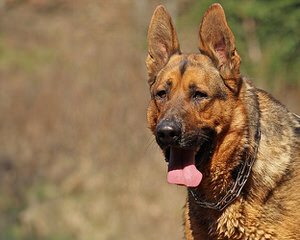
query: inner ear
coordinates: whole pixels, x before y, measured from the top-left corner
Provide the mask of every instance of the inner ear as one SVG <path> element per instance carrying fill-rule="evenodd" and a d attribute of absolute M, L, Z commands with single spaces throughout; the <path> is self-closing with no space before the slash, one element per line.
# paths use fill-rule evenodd
<path fill-rule="evenodd" d="M 216 53 L 217 57 L 220 63 L 222 63 L 226 62 L 228 58 L 226 48 L 225 39 L 223 36 L 222 39 L 214 45 L 214 49 Z"/>

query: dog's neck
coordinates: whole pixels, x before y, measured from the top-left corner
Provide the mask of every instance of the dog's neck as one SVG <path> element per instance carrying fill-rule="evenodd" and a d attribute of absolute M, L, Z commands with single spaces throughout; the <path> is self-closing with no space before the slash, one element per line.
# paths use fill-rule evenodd
<path fill-rule="evenodd" d="M 201 207 L 214 209 L 215 210 L 221 211 L 237 198 L 241 193 L 245 184 L 246 184 L 256 158 L 260 136 L 260 131 L 259 114 L 255 109 L 258 105 L 257 97 L 253 87 L 246 81 L 244 80 L 239 94 L 244 94 L 243 98 L 247 99 L 247 103 L 240 105 L 241 107 L 235 109 L 234 111 L 232 123 L 223 138 L 216 140 L 215 149 L 210 161 L 203 167 L 205 176 L 202 184 L 196 189 L 189 189 L 190 196 L 191 200 Z M 244 126 L 250 126 L 247 128 Z M 223 169 L 226 169 L 226 173 Z"/>
<path fill-rule="evenodd" d="M 295 124 L 293 115 L 282 105 L 268 94 L 261 90 L 257 90 L 257 93 L 260 104 L 260 122 L 262 135 L 256 162 L 253 167 L 251 183 L 252 189 L 249 189 L 249 198 L 255 199 L 263 203 L 267 201 L 270 196 L 274 193 L 274 189 L 278 186 L 280 182 L 282 183 L 293 175 L 291 166 L 295 160 L 293 156 L 295 150 L 291 144 L 291 142 L 295 142 L 297 141 L 290 136 L 294 136 L 293 130 L 290 126 Z M 283 119 L 286 122 L 290 121 L 290 124 L 282 124 Z M 266 109 L 273 109 L 272 113 Z"/>

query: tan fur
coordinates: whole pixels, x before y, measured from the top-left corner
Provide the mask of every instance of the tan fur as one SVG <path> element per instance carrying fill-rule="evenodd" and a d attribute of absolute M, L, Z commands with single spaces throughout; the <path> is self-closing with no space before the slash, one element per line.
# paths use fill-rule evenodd
<path fill-rule="evenodd" d="M 185 222 L 184 227 L 186 240 L 228 239 L 235 240 L 257 240 L 261 239 L 284 240 L 293 240 L 300 239 L 300 190 L 300 118 L 289 111 L 281 104 L 265 92 L 254 87 L 252 83 L 240 76 L 240 58 L 235 47 L 234 37 L 227 23 L 223 9 L 219 4 L 214 4 L 207 10 L 202 21 L 199 32 L 199 44 L 200 54 L 181 54 L 176 32 L 170 16 L 163 6 L 159 6 L 154 13 L 148 30 L 148 56 L 146 61 L 149 77 L 151 97 L 147 115 L 149 127 L 155 135 L 157 125 L 161 120 L 174 118 L 179 119 L 184 136 L 191 136 L 203 129 L 211 129 L 214 133 L 212 137 L 214 144 L 213 153 L 197 166 L 204 176 L 202 181 L 196 190 L 208 201 L 213 202 L 225 195 L 228 190 L 228 186 L 234 182 L 234 173 L 245 159 L 243 153 L 256 158 L 248 179 L 239 196 L 228 206 L 222 211 L 213 210 L 199 206 L 191 195 L 188 196 L 184 214 Z M 258 142 L 256 135 L 258 128 L 262 134 Z M 255 157 L 255 149 L 259 150 Z"/>

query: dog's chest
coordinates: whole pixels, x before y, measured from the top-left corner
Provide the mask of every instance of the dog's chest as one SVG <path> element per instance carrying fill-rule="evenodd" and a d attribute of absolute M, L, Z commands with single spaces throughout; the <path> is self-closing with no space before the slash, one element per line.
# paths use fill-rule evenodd
<path fill-rule="evenodd" d="M 214 235 L 215 233 L 215 239 L 219 239 L 226 240 L 224 239 L 239 240 L 262 240 L 275 239 L 275 235 L 264 227 L 260 226 L 258 222 L 248 223 L 245 218 L 245 215 L 239 212 L 229 209 L 223 213 L 221 216 L 215 223 L 211 225 L 211 229 L 209 229 L 209 234 Z"/>
<path fill-rule="evenodd" d="M 255 217 L 250 223 L 249 218 L 249 212 L 241 211 L 240 204 L 236 204 L 236 206 L 232 205 L 225 210 L 218 218 L 214 219 L 210 217 L 203 221 L 202 223 L 206 222 L 206 228 L 200 222 L 196 223 L 193 218 L 193 213 L 190 213 L 190 219 L 188 219 L 190 222 L 189 227 L 191 227 L 191 231 L 186 235 L 186 239 L 191 240 L 201 240 L 205 239 L 216 240 L 275 240 L 277 239 L 274 231 L 266 226 L 261 225 L 260 221 L 255 221 Z M 202 234 L 206 232 L 205 236 Z M 195 235 L 192 238 L 191 235 Z M 199 215 L 197 213 L 198 217 L 199 220 Z"/>

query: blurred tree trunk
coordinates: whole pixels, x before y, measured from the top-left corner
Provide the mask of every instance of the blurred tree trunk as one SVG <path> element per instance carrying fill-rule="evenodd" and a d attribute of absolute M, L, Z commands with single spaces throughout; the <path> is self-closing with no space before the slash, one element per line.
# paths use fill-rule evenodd
<path fill-rule="evenodd" d="M 161 4 L 165 5 L 173 20 L 176 21 L 176 20 L 178 13 L 178 4 L 179 0 L 165 1 L 142 0 L 141 0 L 132 0 L 134 1 L 136 22 L 138 29 L 142 32 L 144 32 L 147 28 L 150 21 L 151 16 L 154 10 L 157 5 Z"/>
<path fill-rule="evenodd" d="M 143 28 L 144 29 L 146 27 L 148 19 L 149 11 L 149 1 L 147 0 L 134 0 L 135 10 L 135 16 L 138 29 L 139 29 L 141 33 Z"/>
<path fill-rule="evenodd" d="M 262 55 L 261 48 L 258 39 L 256 31 L 256 23 L 254 19 L 252 18 L 247 18 L 243 20 L 243 27 L 245 32 L 247 44 L 248 52 L 249 57 L 253 63 L 257 63 L 260 62 Z"/>
<path fill-rule="evenodd" d="M 0 10 L 4 8 L 5 4 L 5 0 L 0 0 Z"/>

